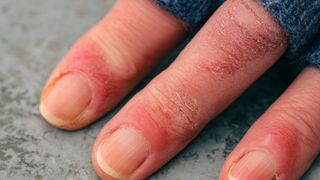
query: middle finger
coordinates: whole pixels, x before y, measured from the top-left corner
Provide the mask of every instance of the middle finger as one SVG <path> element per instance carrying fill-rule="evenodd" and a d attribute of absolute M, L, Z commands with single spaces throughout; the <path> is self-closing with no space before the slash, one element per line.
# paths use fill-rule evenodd
<path fill-rule="evenodd" d="M 211 18 L 171 66 L 157 77 L 143 90 L 130 101 L 103 129 L 97 139 L 93 152 L 93 163 L 99 175 L 107 180 L 110 176 L 120 179 L 143 179 L 160 167 L 185 146 L 204 126 L 209 120 L 220 112 L 229 104 L 247 87 L 279 58 L 286 48 L 286 38 L 280 26 L 257 0 L 248 1 L 226 1 Z"/>

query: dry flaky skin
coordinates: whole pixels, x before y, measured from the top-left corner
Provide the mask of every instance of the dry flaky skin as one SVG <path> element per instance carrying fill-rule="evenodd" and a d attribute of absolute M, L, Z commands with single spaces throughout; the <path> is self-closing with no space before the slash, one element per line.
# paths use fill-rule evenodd
<path fill-rule="evenodd" d="M 1 58 L 0 63 L 0 176 L 10 180 L 23 179 L 90 179 L 94 180 L 98 178 L 91 166 L 89 157 L 92 143 L 105 121 L 101 121 L 85 129 L 73 133 L 69 133 L 55 129 L 44 122 L 38 111 L 39 94 L 49 72 L 77 37 L 87 30 L 100 17 L 105 14 L 106 8 L 111 7 L 111 1 L 93 0 L 45 0 L 16 0 L 14 1 L 0 1 L 0 20 L 1 24 L 0 45 Z M 276 68 L 271 71 L 254 85 L 251 89 L 213 123 L 209 125 L 201 135 L 179 156 L 150 179 L 154 180 L 169 179 L 201 179 L 206 180 L 217 179 L 224 158 L 232 149 L 250 123 L 261 114 L 272 100 L 277 97 L 288 84 L 283 79 L 273 82 L 283 76 L 283 72 Z M 320 160 L 317 160 L 304 180 L 320 180 Z M 113 115 L 112 112 L 106 119 Z"/>
<path fill-rule="evenodd" d="M 117 2 L 109 13 L 96 25 L 76 42 L 53 71 L 44 88 L 41 101 L 46 101 L 47 94 L 50 94 L 58 82 L 70 74 L 77 73 L 82 74 L 88 81 L 92 91 L 92 99 L 88 105 L 76 118 L 66 119 L 59 118 L 67 122 L 62 126 L 60 120 L 56 126 L 63 129 L 73 130 L 81 128 L 95 121 L 118 104 L 150 70 L 154 66 L 173 49 L 186 33 L 186 29 L 180 21 L 151 2 L 142 0 L 133 1 L 129 0 L 122 0 Z M 59 109 L 61 103 L 50 103 L 54 109 Z M 53 119 L 48 121 L 54 125 Z M 50 105 L 46 108 L 50 109 Z M 161 21 L 156 20 L 161 19 Z"/>
<path fill-rule="evenodd" d="M 97 138 L 93 152 L 97 150 L 99 143 L 111 132 L 123 126 L 129 126 L 141 132 L 150 144 L 150 154 L 137 170 L 133 172 L 130 178 L 135 179 L 142 179 L 150 175 L 167 162 L 190 142 L 209 121 L 216 116 L 236 98 L 244 90 L 279 58 L 286 48 L 286 38 L 280 26 L 258 1 L 228 1 L 220 7 L 193 39 L 174 62 L 128 102 L 121 110 L 101 131 Z M 93 156 L 94 166 L 97 170 L 99 175 L 103 176 L 96 162 L 95 156 Z M 222 51 L 220 46 L 226 46 L 230 52 Z"/>

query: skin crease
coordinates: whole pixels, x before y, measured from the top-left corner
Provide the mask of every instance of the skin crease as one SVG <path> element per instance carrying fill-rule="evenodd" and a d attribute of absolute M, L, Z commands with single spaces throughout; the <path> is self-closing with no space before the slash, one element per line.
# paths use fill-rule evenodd
<path fill-rule="evenodd" d="M 93 151 L 92 159 L 96 172 L 104 179 L 111 178 L 101 170 L 96 161 L 96 151 L 101 141 L 107 137 L 120 127 L 130 127 L 143 134 L 149 143 L 149 154 L 147 158 L 135 172 L 131 175 L 129 179 L 144 179 L 159 168 L 186 146 L 188 142 L 196 136 L 209 120 L 220 112 L 228 105 L 259 76 L 275 62 L 286 49 L 286 38 L 281 28 L 264 8 L 256 1 L 231 1 L 224 3 L 216 12 L 169 68 L 156 77 L 148 86 L 131 99 L 128 103 L 102 130 L 96 140 Z"/>
<path fill-rule="evenodd" d="M 307 67 L 298 77 L 284 94 L 275 102 L 249 130 L 245 136 L 227 159 L 221 172 L 220 180 L 228 180 L 228 171 L 234 162 L 236 162 L 248 152 L 255 150 L 265 151 L 273 157 L 277 163 L 277 177 L 284 180 L 299 179 L 308 168 L 320 150 L 320 144 L 317 137 L 320 137 L 320 129 L 318 121 L 318 117 L 320 116 L 319 103 L 320 97 L 317 92 L 319 92 L 320 74 L 319 70 L 313 67 Z"/>
<path fill-rule="evenodd" d="M 120 128 L 126 127 L 138 132 L 147 140 L 148 156 L 136 171 L 131 175 L 129 179 L 143 179 L 158 169 L 182 149 L 197 135 L 207 122 L 229 105 L 236 97 L 279 58 L 286 48 L 287 44 L 286 39 L 280 27 L 265 9 L 255 0 L 230 0 L 224 3 L 172 65 L 157 77 L 143 90 L 134 97 L 103 129 L 97 138 L 93 151 L 92 157 L 93 165 L 99 175 L 104 179 L 113 179 L 102 171 L 96 162 L 96 151 L 102 140 L 107 139 L 115 131 Z M 71 130 L 80 128 L 94 121 L 120 101 L 145 74 L 186 35 L 186 30 L 183 24 L 168 13 L 146 0 L 119 0 L 111 12 L 96 26 L 79 40 L 54 71 L 47 84 L 41 99 L 46 97 L 58 80 L 71 73 L 77 73 L 86 77 L 94 93 L 87 109 L 74 120 L 67 119 L 67 124 L 57 127 Z M 320 136 L 318 120 L 320 110 L 318 103 L 320 99 L 316 93 L 320 91 L 319 82 L 319 71 L 314 68 L 307 68 L 298 78 L 289 89 L 254 125 L 238 146 L 228 158 L 221 172 L 220 179 L 227 179 L 230 168 L 238 161 L 248 153 L 255 150 L 266 153 L 276 160 L 277 178 L 282 179 L 298 179 L 309 166 L 312 161 L 320 150 L 320 144 L 318 140 Z"/>
<path fill-rule="evenodd" d="M 92 99 L 86 110 L 79 115 L 76 119 L 65 119 L 65 125 L 52 124 L 55 126 L 63 129 L 74 130 L 83 127 L 96 120 L 116 105 L 142 78 L 150 69 L 158 63 L 160 59 L 171 51 L 186 34 L 186 29 L 183 24 L 174 17 L 159 7 L 149 1 L 141 0 L 132 1 L 130 0 L 119 0 L 114 6 L 110 13 L 86 34 L 76 43 L 62 60 L 53 72 L 48 81 L 44 89 L 41 99 L 43 101 L 58 80 L 71 73 L 79 73 L 88 79 L 93 92 Z"/>

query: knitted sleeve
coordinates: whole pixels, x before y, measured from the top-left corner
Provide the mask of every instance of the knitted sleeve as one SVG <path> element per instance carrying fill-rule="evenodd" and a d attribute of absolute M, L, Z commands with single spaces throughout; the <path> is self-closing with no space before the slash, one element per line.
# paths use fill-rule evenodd
<path fill-rule="evenodd" d="M 320 68 L 320 0 L 260 0 L 261 2 L 281 25 L 288 38 L 288 48 L 285 54 L 286 59 L 293 60 L 299 60 L 303 66 L 311 64 Z M 193 30 L 199 29 L 213 13 L 223 2 L 225 0 L 155 0 L 158 5 L 164 8 L 183 21 Z"/>

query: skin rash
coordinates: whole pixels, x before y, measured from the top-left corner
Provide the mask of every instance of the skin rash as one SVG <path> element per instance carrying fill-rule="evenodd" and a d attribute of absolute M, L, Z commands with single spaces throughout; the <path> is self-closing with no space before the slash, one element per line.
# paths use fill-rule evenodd
<path fill-rule="evenodd" d="M 247 88 L 250 84 L 279 58 L 286 49 L 286 38 L 280 26 L 273 19 L 269 13 L 256 2 L 245 4 L 234 1 L 227 1 L 211 18 L 170 66 L 150 82 L 145 88 L 132 98 L 102 130 L 95 143 L 92 159 L 95 169 L 101 177 L 108 177 L 97 164 L 95 157 L 97 148 L 102 140 L 116 130 L 122 127 L 130 127 L 142 134 L 148 142 L 149 151 L 148 156 L 135 172 L 131 175 L 132 179 L 143 179 L 159 168 L 178 152 L 186 146 L 190 140 L 194 138 L 210 119 L 217 115 Z M 223 50 L 222 47 L 229 47 Z"/>
<path fill-rule="evenodd" d="M 92 99 L 86 110 L 77 119 L 67 120 L 66 125 L 52 125 L 65 129 L 78 129 L 96 120 L 116 105 L 160 60 L 174 48 L 187 33 L 185 26 L 177 19 L 150 1 L 140 0 L 133 1 L 129 0 L 121 0 L 116 3 L 110 13 L 105 17 L 76 43 L 62 60 L 53 72 L 43 92 L 42 99 L 44 99 L 58 80 L 71 73 L 78 73 L 88 80 L 90 86 L 93 92 Z"/>

